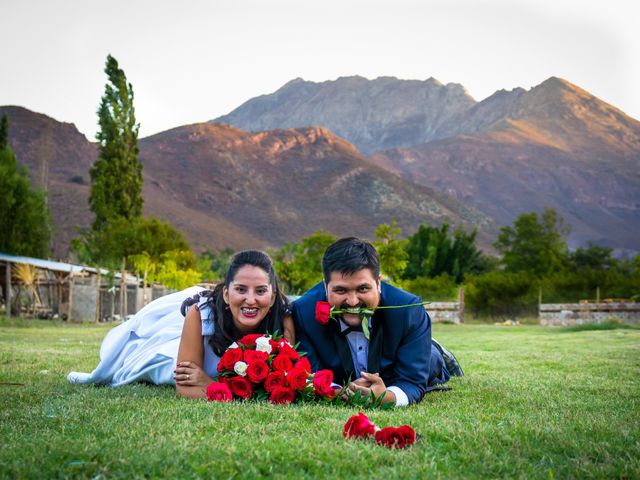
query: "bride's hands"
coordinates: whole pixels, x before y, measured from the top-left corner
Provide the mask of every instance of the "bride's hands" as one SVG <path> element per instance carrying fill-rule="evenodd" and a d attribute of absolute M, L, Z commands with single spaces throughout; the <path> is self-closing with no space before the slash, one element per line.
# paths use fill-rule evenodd
<path fill-rule="evenodd" d="M 194 363 L 189 361 L 185 361 L 181 362 L 178 362 L 175 370 L 174 371 L 174 380 L 176 381 L 176 385 L 183 386 L 200 386 L 205 387 L 212 383 L 212 379 L 205 373 L 203 369 Z"/>

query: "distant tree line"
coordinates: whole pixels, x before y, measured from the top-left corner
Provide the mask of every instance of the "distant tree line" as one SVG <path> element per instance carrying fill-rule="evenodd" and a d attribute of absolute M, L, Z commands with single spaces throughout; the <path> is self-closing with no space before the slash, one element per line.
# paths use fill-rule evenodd
<path fill-rule="evenodd" d="M 380 225 L 375 231 L 373 242 L 380 254 L 382 275 L 385 279 L 430 301 L 456 300 L 459 287 L 465 287 L 465 309 L 479 317 L 513 317 L 523 315 L 536 315 L 539 300 L 549 303 L 576 302 L 583 299 L 610 298 L 638 299 L 640 292 L 640 256 L 625 260 L 616 259 L 611 248 L 592 244 L 570 251 L 565 239 L 570 229 L 554 210 L 546 209 L 540 214 L 533 212 L 521 214 L 512 225 L 503 227 L 494 245 L 501 257 L 485 255 L 476 245 L 477 231 L 466 232 L 459 228 L 452 230 L 448 222 L 438 226 L 420 225 L 415 233 L 404 239 L 400 238 L 401 231 L 394 222 Z M 298 242 L 291 242 L 272 252 L 283 288 L 290 294 L 301 294 L 322 279 L 321 264 L 322 253 L 336 238 L 327 232 L 318 231 Z"/>

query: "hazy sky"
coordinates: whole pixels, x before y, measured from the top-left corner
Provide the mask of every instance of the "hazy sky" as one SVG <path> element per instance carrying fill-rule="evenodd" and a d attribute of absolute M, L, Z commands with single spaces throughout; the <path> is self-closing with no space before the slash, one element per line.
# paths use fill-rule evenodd
<path fill-rule="evenodd" d="M 382 76 L 424 80 L 432 76 L 444 83 L 461 83 L 476 100 L 484 99 L 498 89 L 531 88 L 553 75 L 565 78 L 640 120 L 640 2 L 633 0 L 349 0 L 109 0 L 0 0 L 0 105 L 20 105 L 62 121 L 74 123 L 92 141 L 96 130 L 96 112 L 106 79 L 103 69 L 108 52 L 116 57 L 134 88 L 136 113 L 142 137 L 185 124 L 209 120 L 227 113 L 252 97 L 272 92 L 294 77 L 321 82 L 355 74 L 370 78 Z"/>

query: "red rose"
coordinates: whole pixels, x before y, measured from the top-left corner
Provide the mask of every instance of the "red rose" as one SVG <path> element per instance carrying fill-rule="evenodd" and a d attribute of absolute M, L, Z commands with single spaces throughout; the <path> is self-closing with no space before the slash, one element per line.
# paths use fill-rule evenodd
<path fill-rule="evenodd" d="M 351 416 L 344 425 L 343 436 L 346 438 L 365 438 L 374 434 L 375 432 L 375 426 L 364 413 L 359 412 L 358 415 Z"/>
<path fill-rule="evenodd" d="M 415 431 L 407 425 L 398 428 L 390 427 L 383 428 L 375 433 L 375 440 L 377 444 L 386 446 L 390 448 L 403 448 L 414 443 L 416 438 Z"/>
<path fill-rule="evenodd" d="M 273 369 L 279 371 L 287 371 L 292 368 L 292 364 L 291 359 L 287 356 L 283 354 L 279 354 L 273 359 L 272 366 Z"/>
<path fill-rule="evenodd" d="M 245 378 L 241 376 L 237 376 L 231 377 L 226 382 L 230 389 L 233 394 L 234 395 L 240 398 L 245 399 L 251 398 L 253 392 L 252 387 L 249 381 Z"/>
<path fill-rule="evenodd" d="M 206 388 L 206 396 L 209 402 L 210 401 L 228 402 L 232 401 L 232 393 L 228 386 L 224 383 L 220 382 L 213 382 Z"/>
<path fill-rule="evenodd" d="M 286 387 L 281 387 L 274 389 L 269 398 L 270 402 L 274 404 L 288 404 L 292 403 L 295 399 L 295 392 L 293 389 Z"/>
<path fill-rule="evenodd" d="M 297 369 L 305 370 L 307 373 L 311 373 L 312 371 L 310 363 L 307 357 L 303 357 L 295 363 L 294 368 Z"/>
<path fill-rule="evenodd" d="M 266 379 L 268 375 L 270 370 L 266 362 L 262 361 L 255 361 L 248 365 L 246 372 L 246 376 L 250 382 L 255 384 L 260 383 Z"/>
<path fill-rule="evenodd" d="M 328 302 L 322 301 L 318 301 L 316 304 L 315 317 L 317 322 L 323 325 L 329 322 L 331 311 L 331 306 Z"/>
<path fill-rule="evenodd" d="M 243 351 L 239 348 L 233 348 L 226 351 L 221 358 L 217 368 L 218 372 L 222 372 L 225 370 L 233 372 L 235 363 L 243 360 Z"/>
<path fill-rule="evenodd" d="M 278 344 L 278 352 L 288 357 L 292 360 L 298 360 L 300 357 L 299 353 L 286 341 L 280 341 Z"/>
<path fill-rule="evenodd" d="M 287 384 L 293 389 L 299 391 L 303 390 L 306 386 L 309 374 L 310 373 L 303 369 L 293 368 L 287 372 L 286 377 Z"/>
<path fill-rule="evenodd" d="M 247 334 L 239 340 L 238 339 L 237 343 L 242 345 L 248 348 L 255 347 L 257 338 L 264 336 L 264 334 Z"/>
<path fill-rule="evenodd" d="M 406 444 L 407 445 L 411 445 L 415 443 L 416 439 L 416 434 L 412 427 L 408 425 L 403 425 L 397 428 L 397 429 L 402 436 L 404 437 Z"/>
<path fill-rule="evenodd" d="M 269 373 L 264 383 L 264 387 L 266 391 L 270 393 L 274 391 L 275 389 L 283 387 L 286 385 L 285 374 L 281 371 L 276 371 Z"/>
<path fill-rule="evenodd" d="M 249 365 L 256 361 L 261 362 L 266 362 L 269 356 L 270 355 L 266 352 L 254 350 L 244 350 L 244 361 Z"/>
<path fill-rule="evenodd" d="M 333 372 L 330 370 L 320 370 L 315 372 L 313 376 L 313 385 L 317 395 L 323 396 L 327 396 L 332 397 L 335 392 L 331 386 L 333 379 Z"/>

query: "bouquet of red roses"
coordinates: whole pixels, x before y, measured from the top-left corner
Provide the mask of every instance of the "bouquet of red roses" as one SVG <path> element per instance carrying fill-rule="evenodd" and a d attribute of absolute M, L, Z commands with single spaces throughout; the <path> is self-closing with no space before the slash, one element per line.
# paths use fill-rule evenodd
<path fill-rule="evenodd" d="M 250 334 L 230 345 L 218 363 L 218 380 L 208 386 L 206 392 L 207 399 L 211 401 L 231 401 L 233 398 L 267 400 L 275 404 L 288 404 L 299 400 L 310 401 L 335 398 L 335 391 L 331 386 L 334 374 L 329 370 L 321 370 L 312 375 L 309 360 L 297 352 L 285 338 L 261 334 Z"/>

